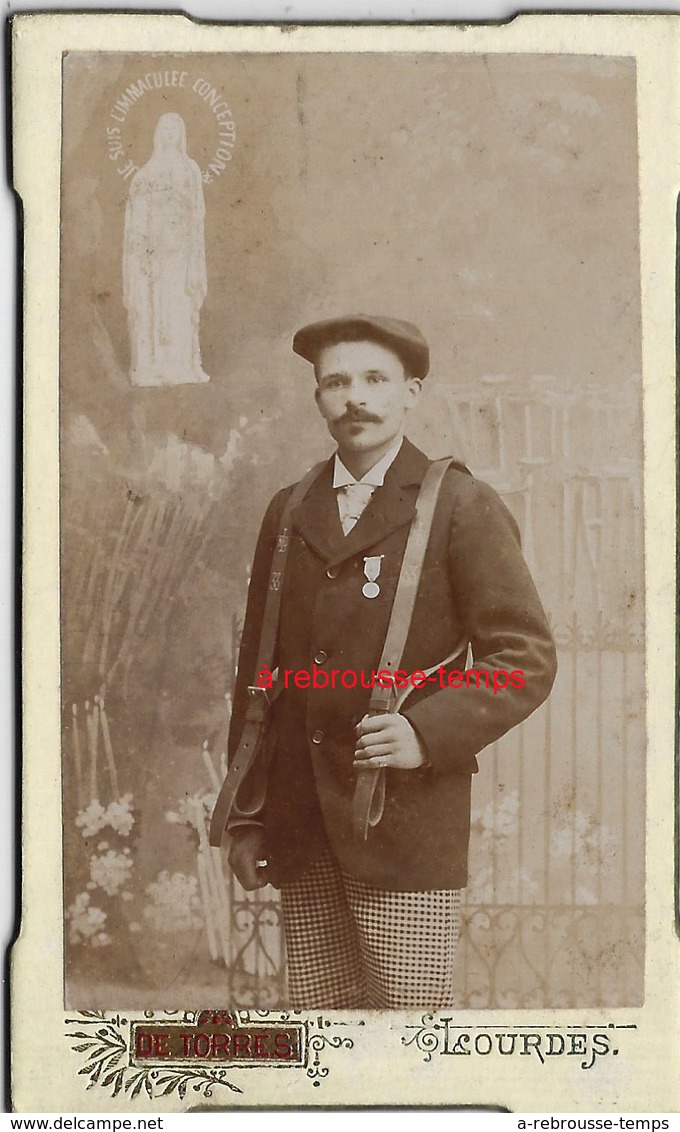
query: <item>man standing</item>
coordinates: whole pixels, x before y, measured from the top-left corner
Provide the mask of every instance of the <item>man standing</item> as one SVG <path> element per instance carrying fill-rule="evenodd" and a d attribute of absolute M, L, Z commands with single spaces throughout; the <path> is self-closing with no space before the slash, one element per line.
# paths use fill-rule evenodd
<path fill-rule="evenodd" d="M 385 317 L 350 316 L 313 324 L 296 333 L 292 349 L 314 365 L 317 404 L 338 450 L 310 481 L 282 534 L 281 517 L 293 487 L 277 493 L 266 512 L 255 554 L 240 656 L 229 747 L 232 761 L 244 728 L 248 691 L 264 674 L 256 672 L 268 587 L 282 589 L 273 665 L 277 669 L 270 710 L 266 792 L 258 812 L 231 810 L 229 862 L 245 889 L 272 883 L 280 888 L 287 953 L 291 1005 L 296 1008 L 439 1008 L 453 1004 L 453 959 L 459 932 L 460 890 L 467 880 L 471 777 L 478 768 L 476 754 L 530 714 L 548 696 L 555 674 L 555 651 L 546 618 L 521 553 L 516 523 L 494 491 L 453 462 L 442 480 L 400 666 L 409 679 L 397 712 L 368 714 L 371 676 L 378 669 L 416 503 L 430 460 L 403 436 L 407 413 L 417 404 L 429 366 L 428 344 L 412 324 Z M 382 818 L 362 837 L 352 819 L 357 777 L 369 768 L 385 772 Z M 289 541 L 284 577 L 273 582 L 272 561 L 282 538 Z M 475 681 L 461 678 L 469 645 L 474 659 Z"/>

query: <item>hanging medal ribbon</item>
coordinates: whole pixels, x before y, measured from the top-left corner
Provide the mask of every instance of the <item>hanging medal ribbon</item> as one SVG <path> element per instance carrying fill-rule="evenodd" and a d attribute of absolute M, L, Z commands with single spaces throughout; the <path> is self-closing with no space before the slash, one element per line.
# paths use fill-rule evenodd
<path fill-rule="evenodd" d="M 381 568 L 381 562 L 384 555 L 377 556 L 364 557 L 364 573 L 367 580 L 362 589 L 362 595 L 371 600 L 380 594 L 380 587 L 377 583 Z"/>

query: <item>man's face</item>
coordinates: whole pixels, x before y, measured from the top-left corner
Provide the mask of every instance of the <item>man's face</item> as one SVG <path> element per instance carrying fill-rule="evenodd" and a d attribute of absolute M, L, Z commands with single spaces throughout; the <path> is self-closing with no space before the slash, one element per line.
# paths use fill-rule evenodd
<path fill-rule="evenodd" d="M 406 375 L 402 361 L 391 349 L 369 340 L 341 342 L 323 349 L 318 356 L 315 369 L 317 379 L 316 402 L 341 452 L 376 452 L 378 458 L 403 431 L 406 412 L 416 403 L 420 394 L 421 381 Z"/>

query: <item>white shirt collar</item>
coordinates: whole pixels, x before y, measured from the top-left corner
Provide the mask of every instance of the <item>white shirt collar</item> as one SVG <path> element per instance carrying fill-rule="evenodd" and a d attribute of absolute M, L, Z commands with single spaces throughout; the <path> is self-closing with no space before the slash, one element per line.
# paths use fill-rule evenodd
<path fill-rule="evenodd" d="M 383 485 L 386 473 L 399 453 L 404 438 L 400 436 L 395 444 L 360 480 L 356 480 L 354 476 L 350 473 L 341 460 L 338 453 L 335 454 L 333 478 L 333 487 L 338 488 L 357 483 L 378 487 Z"/>

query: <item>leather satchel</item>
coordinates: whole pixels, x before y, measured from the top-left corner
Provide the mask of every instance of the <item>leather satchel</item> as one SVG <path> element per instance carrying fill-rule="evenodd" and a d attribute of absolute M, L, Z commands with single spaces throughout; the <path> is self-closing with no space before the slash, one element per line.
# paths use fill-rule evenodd
<path fill-rule="evenodd" d="M 248 821 L 259 813 L 265 801 L 267 760 L 267 726 L 270 703 L 269 690 L 254 684 L 248 686 L 248 700 L 243 731 L 237 748 L 217 798 L 210 823 L 209 844 L 215 847 L 220 847 L 227 824 L 232 816 Z M 284 507 L 271 565 L 254 678 L 265 668 L 272 668 L 279 622 L 283 583 L 289 548 L 291 515 L 327 463 L 323 461 L 313 467 L 293 489 Z"/>

